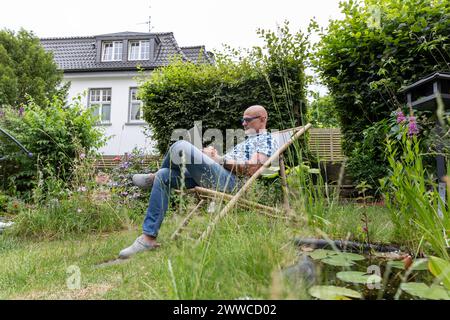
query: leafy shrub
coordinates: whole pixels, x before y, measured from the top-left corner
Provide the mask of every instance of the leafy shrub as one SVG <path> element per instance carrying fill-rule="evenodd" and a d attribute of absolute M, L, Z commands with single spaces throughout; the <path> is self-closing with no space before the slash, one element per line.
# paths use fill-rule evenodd
<path fill-rule="evenodd" d="M 352 152 L 347 163 L 347 167 L 354 181 L 358 183 L 365 181 L 374 188 L 375 193 L 379 194 L 377 187 L 379 186 L 378 180 L 386 176 L 388 172 L 387 166 L 388 164 L 386 156 L 385 143 L 387 136 L 391 129 L 390 125 L 387 119 L 384 119 L 365 129 L 362 134 L 364 139 L 360 142 L 355 143 L 355 147 Z"/>
<path fill-rule="evenodd" d="M 404 85 L 409 84 L 437 70 L 449 70 L 448 61 L 450 26 L 450 7 L 447 1 L 413 0 L 374 0 L 356 1 L 352 0 L 341 4 L 342 11 L 345 16 L 342 20 L 331 21 L 327 30 L 322 33 L 315 57 L 315 64 L 334 101 L 340 117 L 340 125 L 345 139 L 343 147 L 346 154 L 352 157 L 352 151 L 365 139 L 361 133 L 371 125 L 389 116 L 390 112 L 398 108 L 404 97 L 397 92 Z M 366 166 L 362 160 L 361 165 Z"/>
<path fill-rule="evenodd" d="M 59 177 L 50 173 L 44 180 L 40 174 L 32 191 L 32 202 L 25 205 L 19 205 L 16 209 L 15 224 L 11 231 L 13 235 L 20 237 L 47 239 L 63 239 L 67 236 L 71 236 L 119 230 L 135 222 L 141 222 L 148 203 L 148 196 L 131 184 L 132 172 L 142 172 L 142 164 L 143 154 L 136 151 L 122 162 L 118 161 L 118 167 L 111 172 L 97 172 L 94 159 L 90 157 L 81 157 L 74 160 L 70 185 Z"/>
<path fill-rule="evenodd" d="M 433 154 L 436 154 L 436 142 L 431 141 L 436 138 L 433 132 L 435 125 L 435 121 L 426 112 L 417 116 L 411 115 L 406 117 L 400 109 L 391 113 L 390 117 L 375 123 L 362 132 L 363 140 L 356 143 L 347 164 L 348 169 L 355 183 L 368 182 L 372 187 L 371 193 L 377 196 L 381 196 L 379 180 L 388 175 L 389 171 L 388 150 L 386 147 L 386 140 L 388 139 L 390 144 L 396 148 L 400 148 L 405 131 L 408 136 L 417 136 L 420 150 L 424 167 L 428 172 L 435 172 L 435 159 Z M 401 160 L 399 155 L 397 160 Z"/>
<path fill-rule="evenodd" d="M 3 108 L 0 120 L 0 126 L 17 138 L 34 156 L 30 158 L 19 150 L 17 146 L 4 138 L 0 147 L 0 154 L 7 158 L 2 163 L 4 183 L 3 188 L 20 191 L 30 191 L 39 179 L 43 180 L 47 177 L 54 176 L 66 184 L 71 178 L 75 160 L 95 152 L 97 148 L 103 145 L 104 141 L 103 135 L 99 128 L 95 126 L 96 119 L 90 109 L 83 108 L 79 99 L 75 100 L 71 106 L 65 106 L 62 100 L 56 98 L 44 106 L 38 105 L 32 100 L 18 111 L 11 108 Z"/>
<path fill-rule="evenodd" d="M 198 65 L 175 60 L 169 66 L 154 72 L 149 80 L 141 86 L 140 95 L 145 104 L 144 109 L 144 118 L 150 125 L 159 150 L 162 154 L 167 150 L 173 130 L 178 128 L 187 129 L 194 127 L 194 121 L 202 120 L 202 129 L 216 128 L 222 130 L 225 138 L 225 129 L 242 128 L 240 120 L 246 107 L 256 104 L 264 105 L 269 113 L 268 128 L 286 128 L 303 123 L 305 112 L 305 86 L 306 78 L 304 74 L 307 44 L 305 36 L 301 33 L 290 34 L 287 24 L 280 30 L 280 36 L 276 36 L 274 32 L 260 30 L 259 34 L 265 41 L 264 48 L 256 48 L 244 56 L 240 53 L 217 55 L 217 65 L 203 64 Z"/>

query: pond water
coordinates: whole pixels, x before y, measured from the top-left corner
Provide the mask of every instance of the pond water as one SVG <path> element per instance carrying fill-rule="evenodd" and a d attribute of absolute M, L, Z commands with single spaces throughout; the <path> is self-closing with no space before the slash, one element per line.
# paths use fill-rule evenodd
<path fill-rule="evenodd" d="M 406 270 L 398 268 L 403 264 L 400 260 L 395 262 L 395 267 L 391 265 L 393 261 L 389 261 L 382 259 L 366 257 L 368 259 L 361 261 L 357 261 L 350 267 L 333 266 L 319 261 L 314 261 L 316 268 L 316 284 L 329 285 L 349 288 L 358 291 L 363 295 L 363 299 L 371 300 L 380 299 L 384 299 L 391 300 L 395 299 L 398 290 L 402 282 L 423 282 L 429 284 L 433 282 L 433 276 L 426 270 L 415 270 L 410 272 L 406 279 L 401 280 L 406 274 Z M 375 283 L 363 284 L 344 281 L 338 278 L 337 273 L 347 271 L 360 271 L 369 274 L 378 274 L 382 279 L 380 283 Z M 403 300 L 420 299 L 400 290 L 397 298 Z"/>
<path fill-rule="evenodd" d="M 403 290 L 399 290 L 400 286 L 414 286 L 408 292 L 416 294 L 417 285 L 422 290 L 433 283 L 434 277 L 428 270 L 428 261 L 424 259 L 409 260 L 408 270 L 405 270 L 405 264 L 401 259 L 402 255 L 394 254 L 390 255 L 390 259 L 385 256 L 366 255 L 330 250 L 319 249 L 307 252 L 301 251 L 299 260 L 296 265 L 285 269 L 285 275 L 291 276 L 294 274 L 307 280 L 309 284 L 309 294 L 316 298 L 325 299 L 333 299 L 337 297 L 357 298 L 369 300 L 380 299 L 392 300 L 397 299 L 420 299 L 416 296 L 411 295 Z M 396 260 L 392 260 L 392 256 L 396 256 Z"/>

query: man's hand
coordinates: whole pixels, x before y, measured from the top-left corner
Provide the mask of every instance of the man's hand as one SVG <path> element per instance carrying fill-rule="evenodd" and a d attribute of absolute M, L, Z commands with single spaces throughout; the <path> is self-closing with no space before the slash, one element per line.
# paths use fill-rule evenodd
<path fill-rule="evenodd" d="M 210 146 L 209 147 L 203 148 L 202 151 L 203 153 L 212 158 L 216 157 L 217 155 L 217 151 L 214 147 Z"/>
<path fill-rule="evenodd" d="M 201 151 L 206 155 L 213 159 L 215 162 L 220 163 L 221 159 L 221 158 L 218 154 L 218 152 L 214 147 L 210 146 L 206 148 L 201 149 L 203 150 Z"/>

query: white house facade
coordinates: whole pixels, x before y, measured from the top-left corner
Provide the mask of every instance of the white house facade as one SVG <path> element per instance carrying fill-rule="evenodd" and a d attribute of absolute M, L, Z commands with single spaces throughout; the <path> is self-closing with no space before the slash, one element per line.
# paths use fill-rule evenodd
<path fill-rule="evenodd" d="M 178 55 L 185 61 L 197 63 L 214 63 L 214 59 L 211 53 L 206 51 L 204 46 L 179 47 L 172 33 L 145 33 L 124 32 L 90 37 L 56 38 L 40 39 L 45 50 L 52 52 L 56 63 L 64 73 L 64 81 L 69 82 L 68 102 L 80 95 L 83 105 L 94 107 L 94 112 L 100 119 L 98 125 L 102 127 L 108 140 L 107 145 L 98 151 L 104 155 L 122 155 L 130 152 L 135 148 L 141 149 L 146 153 L 155 153 L 154 142 L 151 138 L 151 130 L 143 119 L 143 106 L 137 95 L 139 80 L 146 77 L 156 68 L 166 66 L 174 55 Z"/>

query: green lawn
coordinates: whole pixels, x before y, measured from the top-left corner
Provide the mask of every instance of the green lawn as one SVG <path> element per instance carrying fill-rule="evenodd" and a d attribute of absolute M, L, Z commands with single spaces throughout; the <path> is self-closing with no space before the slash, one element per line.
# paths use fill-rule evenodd
<path fill-rule="evenodd" d="M 298 253 L 292 242 L 293 237 L 323 236 L 324 231 L 330 238 L 364 240 L 361 220 L 361 209 L 352 205 L 335 207 L 326 217 L 327 221 L 323 230 L 316 230 L 306 225 L 294 225 L 271 219 L 254 212 L 238 211 L 230 213 L 218 226 L 209 241 L 197 247 L 186 235 L 196 238 L 214 215 L 204 213 L 194 219 L 186 233 L 175 242 L 168 239 L 184 215 L 169 213 L 160 232 L 159 241 L 163 244 L 158 250 L 140 254 L 119 264 L 98 267 L 100 263 L 116 258 L 119 251 L 130 244 L 140 232 L 140 225 L 134 225 L 127 230 L 112 233 L 73 237 L 69 240 L 39 241 L 28 239 L 12 238 L 6 235 L 0 235 L 0 299 L 236 299 L 248 297 L 266 299 L 307 298 L 303 291 L 289 287 L 280 276 L 280 270 L 296 262 Z M 386 209 L 381 207 L 366 207 L 369 217 L 372 242 L 390 242 L 391 227 Z M 67 288 L 66 280 L 74 273 L 66 273 L 70 265 L 80 269 L 81 288 L 73 290 Z"/>

